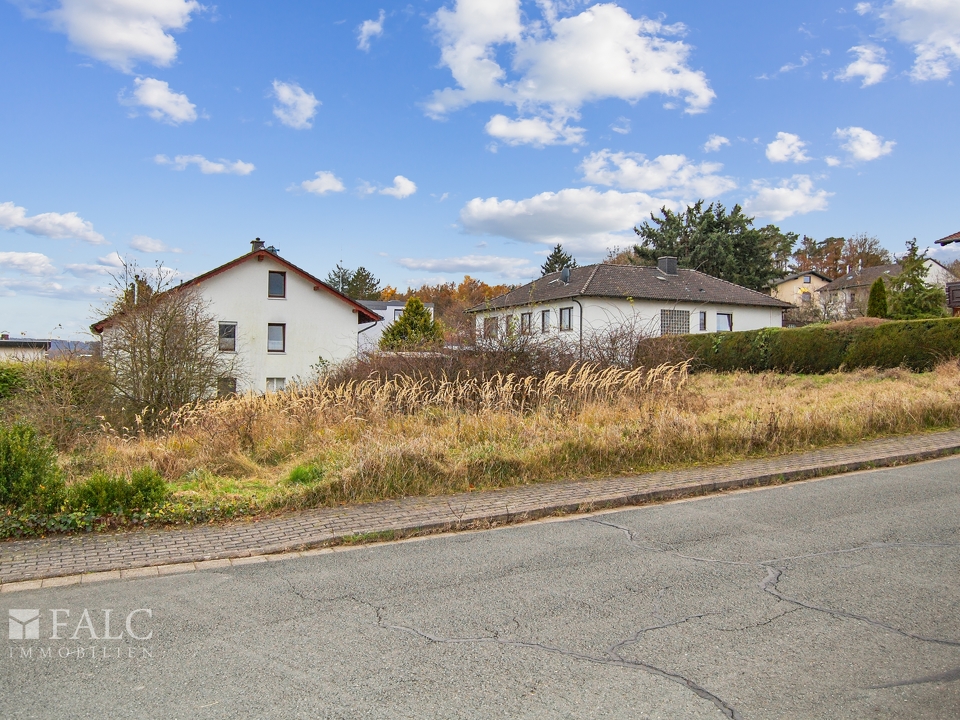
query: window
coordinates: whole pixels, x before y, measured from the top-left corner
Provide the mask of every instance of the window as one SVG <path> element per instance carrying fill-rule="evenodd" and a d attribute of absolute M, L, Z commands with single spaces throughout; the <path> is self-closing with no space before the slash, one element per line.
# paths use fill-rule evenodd
<path fill-rule="evenodd" d="M 284 390 L 285 386 L 285 378 L 280 377 L 266 378 L 266 392 L 275 392 Z"/>
<path fill-rule="evenodd" d="M 813 281 L 812 280 L 811 276 L 807 275 L 803 277 L 803 283 L 805 284 L 809 284 Z"/>
<path fill-rule="evenodd" d="M 285 352 L 285 324 L 268 324 L 268 332 L 267 345 L 268 352 Z"/>
<path fill-rule="evenodd" d="M 219 335 L 219 350 L 225 352 L 236 352 L 236 335 L 237 323 L 221 322 L 219 325 L 218 337 Z"/>
<path fill-rule="evenodd" d="M 717 332 L 725 332 L 733 330 L 733 315 L 729 313 L 717 313 Z"/>
<path fill-rule="evenodd" d="M 236 394 L 237 388 L 237 380 L 233 377 L 222 377 L 217 379 L 217 397 L 220 398 L 228 397 Z"/>
<path fill-rule="evenodd" d="M 551 310 L 543 310 L 541 313 L 541 333 L 548 333 L 550 329 L 551 321 Z"/>
<path fill-rule="evenodd" d="M 856 301 L 856 294 L 855 292 L 851 292 L 850 295 L 850 303 L 855 303 Z"/>
<path fill-rule="evenodd" d="M 394 321 L 396 321 L 400 318 L 404 311 L 403 309 L 394 309 Z"/>
<path fill-rule="evenodd" d="M 690 334 L 690 311 L 667 309 L 661 309 L 661 335 Z"/>
<path fill-rule="evenodd" d="M 505 331 L 508 336 L 514 331 L 514 315 L 505 315 Z"/>
<path fill-rule="evenodd" d="M 572 329 L 572 307 L 560 308 L 560 325 L 559 329 L 562 331 L 568 331 Z"/>
<path fill-rule="evenodd" d="M 699 330 L 703 332 L 707 330 L 707 311 L 699 311 Z"/>
<path fill-rule="evenodd" d="M 521 313 L 521 322 L 520 326 L 521 334 L 528 335 L 532 333 L 532 313 Z"/>
<path fill-rule="evenodd" d="M 484 338 L 491 339 L 498 337 L 499 322 L 499 318 L 495 316 L 493 317 L 487 317 L 483 319 L 483 334 Z"/>
<path fill-rule="evenodd" d="M 268 281 L 268 296 L 272 298 L 285 298 L 285 280 L 286 272 L 270 271 Z"/>

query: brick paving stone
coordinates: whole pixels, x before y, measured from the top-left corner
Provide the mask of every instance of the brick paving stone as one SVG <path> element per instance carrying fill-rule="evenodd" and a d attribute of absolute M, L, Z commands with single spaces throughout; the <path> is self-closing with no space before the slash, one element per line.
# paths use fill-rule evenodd
<path fill-rule="evenodd" d="M 897 437 L 776 457 L 601 480 L 585 480 L 538 484 L 448 496 L 407 498 L 366 504 L 294 512 L 279 516 L 214 525 L 0 542 L 0 591 L 7 592 L 22 586 L 24 581 L 83 574 L 82 583 L 105 579 L 136 576 L 132 571 L 142 568 L 156 576 L 159 566 L 183 565 L 183 569 L 162 572 L 179 572 L 197 569 L 268 561 L 266 555 L 306 550 L 338 542 L 344 537 L 393 531 L 396 537 L 430 531 L 480 528 L 552 516 L 769 484 L 928 459 L 960 452 L 960 430 L 942 432 Z"/>

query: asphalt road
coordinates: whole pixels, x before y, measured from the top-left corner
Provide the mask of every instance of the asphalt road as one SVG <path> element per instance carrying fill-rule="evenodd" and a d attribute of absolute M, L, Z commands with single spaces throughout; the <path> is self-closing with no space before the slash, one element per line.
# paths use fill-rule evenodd
<path fill-rule="evenodd" d="M 7 640 L 0 663 L 0 718 L 552 718 L 960 718 L 960 458 L 905 467 L 565 520 L 340 551 L 324 555 L 189 574 L 0 595 L 2 611 L 19 610 L 10 630 L 27 638 Z M 104 608 L 110 608 L 110 638 L 105 640 Z"/>

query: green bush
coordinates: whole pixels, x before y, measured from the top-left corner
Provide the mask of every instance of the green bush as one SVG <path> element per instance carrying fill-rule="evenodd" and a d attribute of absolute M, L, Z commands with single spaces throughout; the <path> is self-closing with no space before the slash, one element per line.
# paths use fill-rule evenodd
<path fill-rule="evenodd" d="M 24 372 L 21 363 L 0 363 L 0 401 L 12 395 L 17 390 L 24 386 Z"/>
<path fill-rule="evenodd" d="M 15 424 L 9 427 L 0 426 L 0 505 L 35 512 L 52 512 L 59 506 L 63 498 L 63 481 L 54 450 L 48 441 L 38 435 L 32 427 L 22 424 Z"/>
<path fill-rule="evenodd" d="M 960 357 L 960 318 L 863 323 L 859 321 L 829 325 L 815 325 L 793 329 L 768 328 L 754 331 L 676 336 L 645 341 L 644 356 L 651 359 L 647 364 L 654 364 L 658 349 L 662 349 L 664 357 L 674 358 L 678 355 L 692 359 L 694 368 L 722 371 L 772 371 L 820 374 L 838 370 L 871 367 L 884 368 L 905 367 L 915 371 L 927 371 L 943 360 Z"/>
<path fill-rule="evenodd" d="M 89 478 L 70 487 L 68 493 L 68 505 L 74 510 L 92 512 L 100 515 L 115 514 L 127 515 L 135 511 L 145 512 L 156 508 L 167 497 L 167 487 L 162 477 L 152 468 L 143 468 L 132 473 L 129 480 L 123 477 L 116 477 L 98 472 Z"/>
<path fill-rule="evenodd" d="M 324 478 L 325 472 L 323 468 L 315 464 L 302 464 L 292 469 L 285 481 L 291 484 L 311 484 Z"/>

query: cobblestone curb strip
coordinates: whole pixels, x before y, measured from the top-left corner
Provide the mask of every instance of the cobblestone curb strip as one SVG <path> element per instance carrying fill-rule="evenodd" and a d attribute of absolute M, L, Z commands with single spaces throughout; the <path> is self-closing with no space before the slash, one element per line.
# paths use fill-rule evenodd
<path fill-rule="evenodd" d="M 871 468 L 892 466 L 960 453 L 960 429 L 951 431 L 899 437 L 760 460 L 739 461 L 728 465 L 657 472 L 632 477 L 529 485 L 486 492 L 398 500 L 297 512 L 256 521 L 126 533 L 65 536 L 0 543 L 0 592 L 128 577 L 156 575 L 273 560 L 278 553 L 290 553 L 358 541 L 392 539 L 436 532 L 491 527 L 551 516 L 653 502 L 738 488 L 776 484 Z"/>

